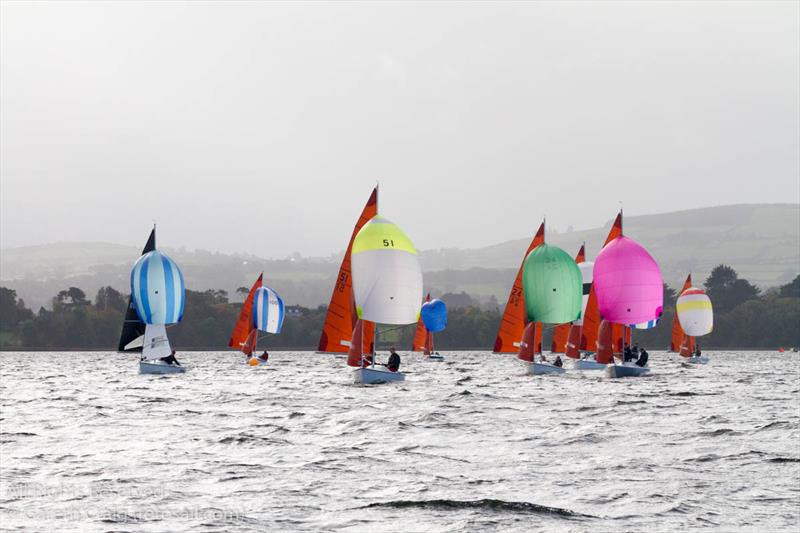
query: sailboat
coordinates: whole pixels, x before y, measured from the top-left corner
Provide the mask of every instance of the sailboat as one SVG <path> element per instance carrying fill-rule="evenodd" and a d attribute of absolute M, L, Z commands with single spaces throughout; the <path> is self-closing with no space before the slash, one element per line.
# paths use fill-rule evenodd
<path fill-rule="evenodd" d="M 608 343 L 613 341 L 613 325 L 622 326 L 622 339 L 623 349 L 631 328 L 643 329 L 655 327 L 663 311 L 663 281 L 658 265 L 646 249 L 628 237 L 621 234 L 605 246 L 597 256 L 593 271 L 593 288 L 596 294 L 599 313 L 603 319 L 599 332 L 597 362 L 608 364 L 607 372 L 610 377 L 640 376 L 648 373 L 650 368 L 629 362 L 618 365 L 614 362 Z"/>
<path fill-rule="evenodd" d="M 353 296 L 351 261 L 353 242 L 357 234 L 369 220 L 377 215 L 378 199 L 378 187 L 375 187 L 368 199 L 353 230 L 338 272 L 317 348 L 317 353 L 330 353 L 340 355 L 347 355 L 352 347 L 353 337 L 358 319 Z M 364 321 L 361 327 L 360 339 L 361 345 L 355 347 L 358 354 L 374 354 L 375 323 Z"/>
<path fill-rule="evenodd" d="M 675 324 L 680 329 L 683 336 L 679 348 L 680 355 L 686 358 L 686 363 L 697 364 L 708 364 L 708 357 L 695 354 L 695 337 L 705 335 L 713 331 L 713 310 L 711 302 L 705 292 L 700 289 L 691 286 L 691 275 L 687 280 L 688 287 L 684 287 L 676 302 L 676 313 L 673 326 L 673 339 L 675 332 Z"/>
<path fill-rule="evenodd" d="M 178 323 L 182 318 L 185 299 L 184 279 L 180 270 L 173 260 L 156 249 L 156 236 L 154 227 L 140 257 L 135 263 L 131 272 L 131 293 L 128 309 L 124 320 L 118 350 L 124 352 L 142 352 L 138 370 L 144 374 L 172 374 L 185 372 L 185 368 L 179 365 L 159 361 L 173 353 L 166 331 L 166 325 Z"/>
<path fill-rule="evenodd" d="M 523 292 L 527 319 L 534 329 L 539 329 L 544 324 L 567 324 L 579 318 L 581 313 L 582 299 L 582 280 L 580 271 L 574 260 L 563 249 L 543 242 L 529 253 L 523 264 Z M 528 363 L 527 368 L 531 375 L 564 373 L 564 368 L 545 362 L 534 362 L 531 353 L 529 357 L 521 352 L 519 357 Z"/>
<path fill-rule="evenodd" d="M 234 327 L 228 345 L 238 349 L 247 357 L 248 364 L 252 366 L 259 366 L 267 363 L 268 356 L 259 356 L 255 354 L 257 347 L 259 332 L 279 334 L 285 317 L 284 303 L 278 294 L 272 289 L 263 285 L 263 272 L 252 286 L 241 308 L 239 317 Z"/>
<path fill-rule="evenodd" d="M 433 334 L 441 331 L 445 329 L 447 321 L 447 312 L 446 305 L 442 300 L 438 299 L 431 300 L 429 292 L 420 310 L 420 315 L 415 332 L 412 347 L 412 351 L 423 351 L 423 361 L 434 362 L 440 362 L 444 360 L 443 356 L 434 350 Z"/>
<path fill-rule="evenodd" d="M 411 241 L 400 228 L 383 217 L 376 215 L 360 229 L 352 243 L 352 285 L 358 318 L 348 356 L 348 365 L 358 367 L 353 373 L 354 383 L 373 384 L 405 380 L 404 374 L 398 371 L 376 369 L 374 357 L 363 358 L 364 324 L 368 321 L 374 323 L 401 325 L 415 324 L 419 318 L 422 293 L 422 273 L 418 253 Z"/>
<path fill-rule="evenodd" d="M 578 265 L 582 274 L 585 299 L 582 315 L 578 322 L 580 326 L 571 328 L 566 355 L 575 359 L 574 368 L 578 370 L 605 370 L 607 362 L 611 362 L 615 353 L 621 356 L 624 328 L 616 324 L 609 324 L 603 326 L 598 307 L 597 298 L 593 285 L 594 262 L 584 261 Z M 622 234 L 622 212 L 620 211 L 614 221 L 604 243 L 604 247 Z"/>
<path fill-rule="evenodd" d="M 524 306 L 524 294 L 522 278 L 524 262 L 529 253 L 544 242 L 545 223 L 542 222 L 523 257 L 508 298 L 500 324 L 492 353 L 515 354 L 524 360 L 532 361 L 536 353 L 541 353 L 542 328 L 531 323 L 527 325 Z"/>

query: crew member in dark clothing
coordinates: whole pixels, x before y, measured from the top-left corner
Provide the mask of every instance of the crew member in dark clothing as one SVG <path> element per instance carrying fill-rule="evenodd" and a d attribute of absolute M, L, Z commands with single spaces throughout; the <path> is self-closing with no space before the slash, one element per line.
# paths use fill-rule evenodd
<path fill-rule="evenodd" d="M 634 359 L 634 356 L 631 350 L 630 346 L 626 346 L 624 350 L 623 359 L 624 363 L 630 361 Z"/>
<path fill-rule="evenodd" d="M 387 362 L 386 367 L 392 372 L 397 372 L 400 366 L 401 360 L 400 356 L 396 352 L 393 346 L 391 349 L 389 358 Z"/>
<path fill-rule="evenodd" d="M 699 357 L 701 356 L 701 349 L 699 345 L 697 345 L 695 351 L 694 356 Z"/>
<path fill-rule="evenodd" d="M 181 366 L 175 356 L 176 353 L 175 350 L 172 350 L 171 354 L 168 356 L 160 358 L 160 361 L 164 362 L 164 363 L 172 365 Z"/>
<path fill-rule="evenodd" d="M 269 354 L 268 354 L 267 350 L 262 351 L 264 352 L 257 358 L 262 362 L 267 362 L 269 358 Z"/>
<path fill-rule="evenodd" d="M 647 363 L 649 357 L 647 352 L 645 349 L 641 349 L 639 357 L 635 364 L 641 367 L 645 367 Z"/>
<path fill-rule="evenodd" d="M 556 358 L 553 363 L 554 366 L 559 367 L 563 367 L 563 362 L 560 357 L 561 356 L 556 356 Z"/>

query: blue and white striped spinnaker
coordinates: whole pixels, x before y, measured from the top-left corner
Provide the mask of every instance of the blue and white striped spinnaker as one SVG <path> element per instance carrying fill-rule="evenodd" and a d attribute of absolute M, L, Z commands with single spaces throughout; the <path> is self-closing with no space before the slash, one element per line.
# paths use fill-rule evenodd
<path fill-rule="evenodd" d="M 275 291 L 268 287 L 262 286 L 256 290 L 253 302 L 253 310 L 254 324 L 257 329 L 264 332 L 276 334 L 280 333 L 281 328 L 284 320 L 284 304 L 281 298 Z"/>
<path fill-rule="evenodd" d="M 165 254 L 155 250 L 141 256 L 136 262 L 131 273 L 131 293 L 140 319 L 147 324 L 157 324 L 162 325 L 178 323 L 182 318 L 185 298 L 185 288 L 183 276 L 176 263 Z"/>

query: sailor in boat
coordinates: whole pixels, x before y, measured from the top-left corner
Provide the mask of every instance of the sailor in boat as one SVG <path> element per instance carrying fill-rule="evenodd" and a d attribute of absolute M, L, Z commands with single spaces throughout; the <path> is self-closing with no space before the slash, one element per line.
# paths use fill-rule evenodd
<path fill-rule="evenodd" d="M 646 367 L 649 356 L 646 350 L 645 349 L 641 349 L 639 357 L 636 362 L 636 365 L 642 367 Z"/>
<path fill-rule="evenodd" d="M 175 356 L 176 352 L 175 350 L 172 350 L 171 354 L 168 356 L 158 359 L 166 364 L 177 366 L 181 366 Z"/>
<path fill-rule="evenodd" d="M 623 356 L 623 362 L 626 362 L 634 360 L 635 358 L 630 346 L 625 346 Z"/>
<path fill-rule="evenodd" d="M 268 354 L 267 350 L 264 350 L 262 354 L 257 357 L 257 359 L 261 362 L 267 362 L 269 358 L 269 354 Z"/>
<path fill-rule="evenodd" d="M 542 354 L 541 352 L 539 362 L 542 363 L 546 363 L 548 362 L 543 352 Z"/>
<path fill-rule="evenodd" d="M 694 356 L 696 357 L 700 357 L 702 354 L 701 349 L 699 344 L 697 344 L 695 349 Z"/>
<path fill-rule="evenodd" d="M 366 354 L 362 355 L 362 367 L 365 368 L 373 365 L 373 354 L 369 353 L 370 354 Z"/>
<path fill-rule="evenodd" d="M 387 369 L 393 372 L 397 372 L 399 369 L 401 361 L 400 355 L 396 353 L 395 347 L 392 347 L 391 349 L 389 358 L 386 365 Z"/>
<path fill-rule="evenodd" d="M 559 355 L 557 355 L 555 360 L 553 363 L 554 366 L 559 367 L 563 367 L 563 362 Z"/>

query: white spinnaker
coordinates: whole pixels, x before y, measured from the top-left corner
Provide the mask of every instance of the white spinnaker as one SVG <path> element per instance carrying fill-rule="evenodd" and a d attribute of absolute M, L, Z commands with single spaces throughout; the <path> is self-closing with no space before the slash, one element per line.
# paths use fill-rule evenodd
<path fill-rule="evenodd" d="M 690 287 L 681 293 L 677 300 L 676 305 L 679 322 L 686 335 L 693 336 L 702 336 L 710 333 L 713 329 L 713 311 L 711 302 L 709 298 L 701 289 Z"/>
<path fill-rule="evenodd" d="M 592 261 L 585 261 L 578 264 L 582 277 L 583 289 L 581 314 L 580 318 L 573 323 L 579 325 L 583 325 L 583 319 L 586 309 L 589 297 L 589 294 L 593 278 L 592 276 L 594 264 Z"/>
<path fill-rule="evenodd" d="M 152 359 L 156 359 L 170 355 L 172 351 L 167 335 L 165 325 L 161 324 L 146 324 L 143 342 L 143 358 L 148 360 Z"/>
<path fill-rule="evenodd" d="M 362 319 L 384 324 L 409 324 L 417 322 L 421 305 L 423 286 L 422 273 L 418 255 L 402 250 L 380 249 L 362 251 L 352 256 L 351 261 L 354 294 L 357 308 Z"/>

